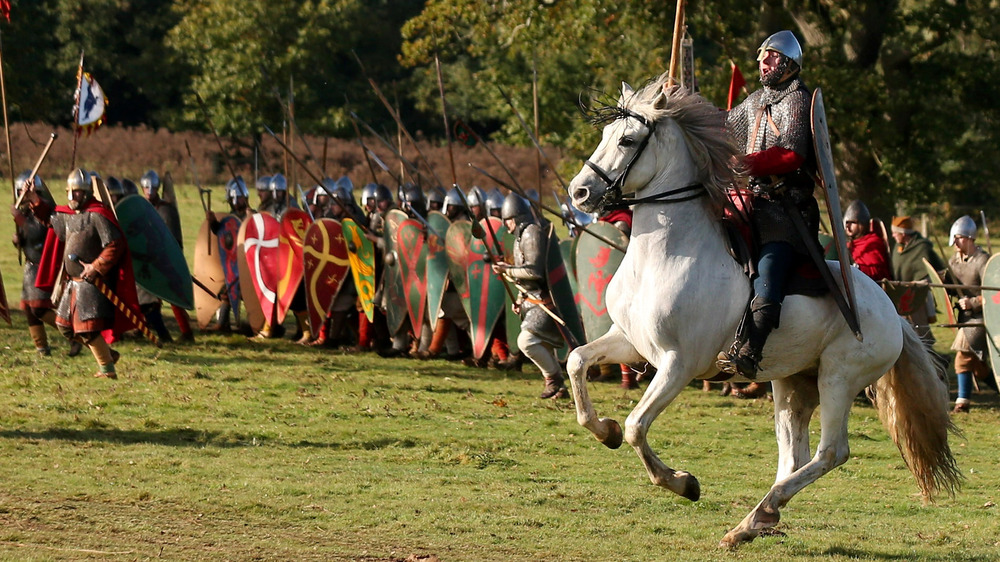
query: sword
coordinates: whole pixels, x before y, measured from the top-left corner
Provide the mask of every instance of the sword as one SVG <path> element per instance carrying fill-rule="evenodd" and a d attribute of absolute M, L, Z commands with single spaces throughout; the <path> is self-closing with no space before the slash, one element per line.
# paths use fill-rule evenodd
<path fill-rule="evenodd" d="M 153 342 L 156 347 L 162 348 L 162 343 L 152 331 L 148 327 L 145 322 L 142 314 L 132 309 L 114 293 L 100 277 L 94 277 L 90 282 L 95 286 L 102 295 L 106 298 L 148 339 Z M 67 256 L 71 261 L 82 264 L 77 254 L 71 254 Z"/>

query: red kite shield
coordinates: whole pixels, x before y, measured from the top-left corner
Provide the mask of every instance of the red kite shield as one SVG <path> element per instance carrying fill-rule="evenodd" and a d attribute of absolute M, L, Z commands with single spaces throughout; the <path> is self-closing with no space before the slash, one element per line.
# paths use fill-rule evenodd
<path fill-rule="evenodd" d="M 333 301 L 341 289 L 350 271 L 350 265 L 347 247 L 342 231 L 341 223 L 331 218 L 320 218 L 310 225 L 306 234 L 303 250 L 304 285 L 306 294 L 307 308 L 312 328 L 315 332 L 320 328 Z"/>
<path fill-rule="evenodd" d="M 420 338 L 427 305 L 427 285 L 426 272 L 427 250 L 426 237 L 423 225 L 415 219 L 406 219 L 400 224 L 396 233 L 396 246 L 399 269 L 403 284 L 406 306 L 415 338 Z"/>
<path fill-rule="evenodd" d="M 841 290 L 845 297 L 849 310 L 843 311 L 849 325 L 860 342 L 863 338 L 856 313 L 855 293 L 852 272 L 849 259 L 850 255 L 846 247 L 847 238 L 844 231 L 830 140 L 821 89 L 816 87 L 812 97 L 811 118 L 814 148 L 817 164 L 817 171 L 823 187 L 832 234 L 835 240 L 841 272 Z"/>
<path fill-rule="evenodd" d="M 306 232 L 312 221 L 307 212 L 294 208 L 289 208 L 282 214 L 281 225 L 281 233 L 279 239 L 279 249 L 277 299 L 277 323 L 282 323 L 293 298 L 303 278 L 303 246 Z"/>
<path fill-rule="evenodd" d="M 279 240 L 281 225 L 271 215 L 264 213 L 257 213 L 244 223 L 245 227 L 243 247 L 247 266 L 247 278 L 252 287 L 265 322 L 272 327 L 276 324 L 276 303 L 279 278 Z M 253 314 L 248 304 L 248 313 Z"/>

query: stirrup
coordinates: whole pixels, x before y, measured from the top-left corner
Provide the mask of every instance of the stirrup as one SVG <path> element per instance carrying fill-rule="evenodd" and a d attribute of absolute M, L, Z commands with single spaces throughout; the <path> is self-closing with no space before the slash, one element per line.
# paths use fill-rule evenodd
<path fill-rule="evenodd" d="M 755 380 L 758 372 L 760 370 L 759 363 L 755 358 L 737 353 L 728 352 L 721 352 L 717 357 L 716 366 L 719 370 L 727 374 L 735 376 L 738 375 L 750 380 Z"/>

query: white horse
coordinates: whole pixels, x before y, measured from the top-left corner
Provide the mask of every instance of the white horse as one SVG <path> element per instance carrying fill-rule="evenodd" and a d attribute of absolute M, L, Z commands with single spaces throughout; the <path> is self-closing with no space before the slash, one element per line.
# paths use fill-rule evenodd
<path fill-rule="evenodd" d="M 624 439 L 635 449 L 653 483 L 696 502 L 701 489 L 694 475 L 668 467 L 651 449 L 646 438 L 651 424 L 692 380 L 716 376 L 716 355 L 731 344 L 752 290 L 740 266 L 729 255 L 720 212 L 733 176 L 731 166 L 734 150 L 725 131 L 725 114 L 700 97 L 675 88 L 665 92 L 663 76 L 635 93 L 626 84 L 617 106 L 606 107 L 602 142 L 568 188 L 576 207 L 587 212 L 597 211 L 626 192 L 634 192 L 632 237 L 627 252 L 606 293 L 613 325 L 605 335 L 572 351 L 567 363 L 579 422 L 611 449 L 620 446 L 623 436 L 618 422 L 598 416 L 588 395 L 585 376 L 590 365 L 648 361 L 657 369 L 654 378 L 625 423 Z M 768 338 L 757 380 L 772 382 L 779 459 L 776 480 L 762 500 L 720 543 L 729 548 L 750 540 L 779 522 L 779 509 L 807 485 L 848 460 L 849 455 L 847 419 L 854 398 L 867 387 L 882 420 L 927 501 L 940 491 L 954 495 L 962 480 L 948 443 L 948 433 L 954 429 L 949 417 L 947 389 L 937 364 L 909 324 L 898 316 L 889 298 L 871 279 L 853 268 L 858 317 L 865 341 L 856 339 L 831 297 L 788 296 L 783 303 L 779 327 Z M 815 454 L 810 458 L 809 419 L 820 402 L 821 435 Z M 827 262 L 836 277 L 840 276 L 839 263 Z"/>

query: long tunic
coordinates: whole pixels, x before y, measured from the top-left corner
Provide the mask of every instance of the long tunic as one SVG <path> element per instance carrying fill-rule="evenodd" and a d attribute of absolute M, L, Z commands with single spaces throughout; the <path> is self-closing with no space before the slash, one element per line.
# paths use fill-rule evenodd
<path fill-rule="evenodd" d="M 981 295 L 982 276 L 990 256 L 981 248 L 977 246 L 975 251 L 970 256 L 961 256 L 957 251 L 949 260 L 949 266 L 960 284 L 978 287 L 973 289 L 962 289 L 962 296 L 971 297 L 976 297 Z M 973 353 L 982 360 L 987 347 L 985 327 L 960 327 L 951 348 L 952 350 Z M 976 298 L 973 306 L 967 310 L 960 310 L 957 319 L 959 323 L 982 323 L 983 319 L 982 306 Z"/>

